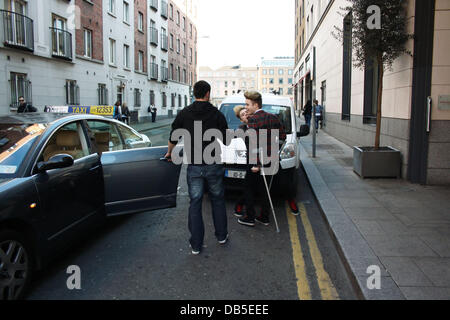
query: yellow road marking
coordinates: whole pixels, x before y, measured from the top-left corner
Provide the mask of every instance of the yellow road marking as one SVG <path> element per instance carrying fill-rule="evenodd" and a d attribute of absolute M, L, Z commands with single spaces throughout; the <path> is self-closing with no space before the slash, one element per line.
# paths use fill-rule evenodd
<path fill-rule="evenodd" d="M 318 247 L 312 227 L 308 217 L 306 209 L 302 203 L 300 206 L 301 219 L 304 227 L 309 248 L 311 256 L 315 269 L 316 275 L 322 298 L 325 300 L 338 300 L 339 296 L 328 274 L 324 268 L 322 256 Z"/>
<path fill-rule="evenodd" d="M 297 287 L 298 295 L 300 300 L 311 300 L 311 294 L 309 285 L 306 274 L 305 263 L 303 256 L 301 245 L 299 238 L 297 225 L 296 218 L 292 215 L 287 206 L 286 208 L 290 235 L 293 254 L 294 267 L 297 280 Z"/>

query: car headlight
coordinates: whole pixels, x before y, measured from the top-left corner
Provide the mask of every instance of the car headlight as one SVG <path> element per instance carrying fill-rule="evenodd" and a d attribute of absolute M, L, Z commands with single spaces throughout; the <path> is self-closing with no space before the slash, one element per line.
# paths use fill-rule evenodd
<path fill-rule="evenodd" d="M 283 160 L 290 159 L 295 157 L 295 145 L 292 143 L 287 143 L 281 152 L 280 155 L 281 160 Z"/>
<path fill-rule="evenodd" d="M 247 151 L 245 150 L 237 150 L 235 151 L 236 157 L 241 158 L 246 158 L 247 156 Z"/>

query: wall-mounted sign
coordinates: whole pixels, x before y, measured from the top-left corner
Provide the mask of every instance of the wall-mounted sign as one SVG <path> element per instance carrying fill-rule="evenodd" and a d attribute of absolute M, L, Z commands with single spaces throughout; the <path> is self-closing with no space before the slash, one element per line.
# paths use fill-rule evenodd
<path fill-rule="evenodd" d="M 438 109 L 443 110 L 450 110 L 450 95 L 440 95 L 438 101 Z"/>

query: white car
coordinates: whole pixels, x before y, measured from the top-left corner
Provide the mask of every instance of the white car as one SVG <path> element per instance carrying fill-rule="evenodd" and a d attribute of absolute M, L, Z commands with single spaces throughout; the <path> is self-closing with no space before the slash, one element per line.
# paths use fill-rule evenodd
<path fill-rule="evenodd" d="M 271 94 L 263 94 L 262 97 L 264 111 L 277 115 L 281 122 L 286 132 L 286 140 L 280 152 L 280 169 L 275 177 L 274 184 L 272 189 L 281 191 L 282 194 L 288 194 L 295 195 L 296 191 L 298 171 L 296 170 L 300 167 L 299 142 L 299 138 L 309 134 L 309 126 L 301 126 L 296 116 L 293 104 L 290 98 Z M 222 160 L 225 165 L 225 181 L 227 186 L 241 185 L 246 175 L 246 161 L 247 151 L 244 141 L 240 138 L 235 138 L 229 146 L 222 145 Z M 237 129 L 242 124 L 236 116 L 233 110 L 235 107 L 240 105 L 245 106 L 245 96 L 242 94 L 228 97 L 222 102 L 219 108 L 226 118 L 230 129 Z"/>

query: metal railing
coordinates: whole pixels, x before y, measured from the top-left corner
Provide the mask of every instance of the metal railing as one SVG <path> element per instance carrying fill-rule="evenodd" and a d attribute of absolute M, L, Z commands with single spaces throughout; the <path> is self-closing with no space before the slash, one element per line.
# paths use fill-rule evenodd
<path fill-rule="evenodd" d="M 154 27 L 150 27 L 150 43 L 156 45 L 158 45 L 158 30 L 155 28 Z"/>
<path fill-rule="evenodd" d="M 155 10 L 159 9 L 158 8 L 158 0 L 151 0 L 150 3 L 150 7 Z"/>
<path fill-rule="evenodd" d="M 167 82 L 168 80 L 168 68 L 163 66 L 161 66 L 161 81 L 163 82 Z"/>
<path fill-rule="evenodd" d="M 71 33 L 61 29 L 55 28 L 50 27 L 52 39 L 52 55 L 56 57 L 72 60 L 72 35 Z"/>
<path fill-rule="evenodd" d="M 158 79 L 158 64 L 154 63 L 150 63 L 150 78 L 156 80 Z"/>
<path fill-rule="evenodd" d="M 168 51 L 168 36 L 163 34 L 161 36 L 161 50 Z"/>
<path fill-rule="evenodd" d="M 33 20 L 21 14 L 16 13 L 9 11 L 4 10 L 0 10 L 2 17 L 3 22 L 4 38 L 4 45 L 7 46 L 19 48 L 31 51 L 34 51 L 34 43 L 33 24 Z"/>
<path fill-rule="evenodd" d="M 161 1 L 161 16 L 166 19 L 168 18 L 168 3 L 165 1 Z"/>

